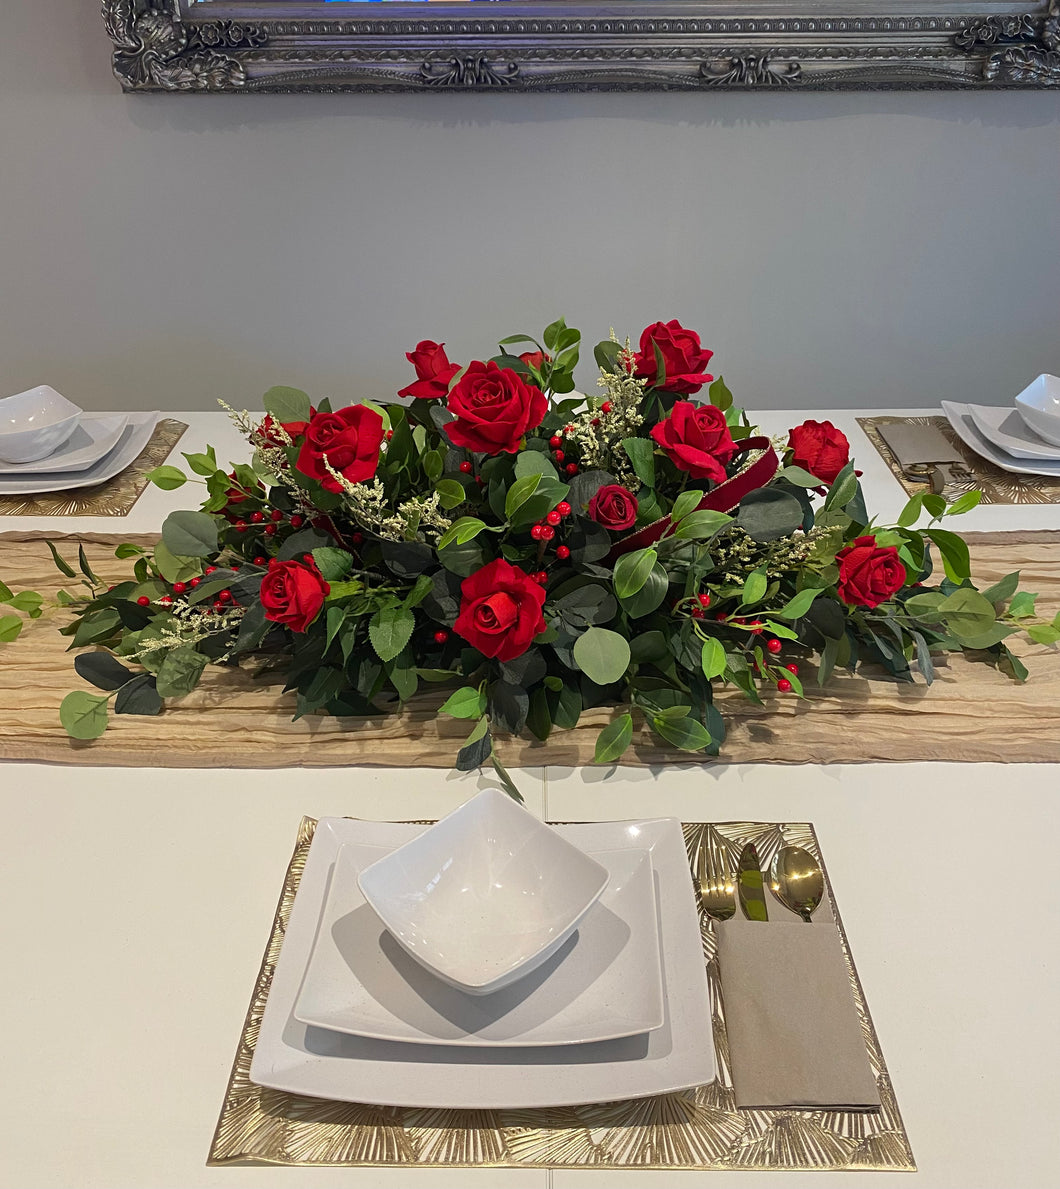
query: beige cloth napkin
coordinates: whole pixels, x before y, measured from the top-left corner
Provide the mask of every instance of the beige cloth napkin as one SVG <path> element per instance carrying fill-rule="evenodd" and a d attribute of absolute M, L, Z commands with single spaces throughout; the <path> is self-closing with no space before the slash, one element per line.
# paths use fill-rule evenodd
<path fill-rule="evenodd" d="M 739 1107 L 865 1108 L 880 1107 L 879 1093 L 869 1062 L 838 931 L 827 918 L 810 924 L 798 920 L 757 922 L 736 918 L 718 925 L 718 958 L 736 1101 Z"/>

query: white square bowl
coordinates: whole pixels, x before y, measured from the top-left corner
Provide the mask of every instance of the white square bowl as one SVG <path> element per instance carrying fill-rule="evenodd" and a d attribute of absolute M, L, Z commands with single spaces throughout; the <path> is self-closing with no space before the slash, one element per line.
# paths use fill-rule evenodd
<path fill-rule="evenodd" d="M 11 463 L 28 463 L 47 457 L 65 443 L 80 421 L 82 410 L 49 386 L 43 385 L 0 400 L 0 461 Z"/>
<path fill-rule="evenodd" d="M 1052 445 L 1060 446 L 1060 377 L 1042 373 L 1015 398 L 1016 408 L 1027 427 Z"/>
<path fill-rule="evenodd" d="M 560 948 L 608 885 L 608 870 L 498 790 L 486 790 L 414 839 L 360 872 L 357 885 L 388 930 L 409 955 L 445 982 L 471 994 L 484 995 L 498 991 L 531 972 Z"/>

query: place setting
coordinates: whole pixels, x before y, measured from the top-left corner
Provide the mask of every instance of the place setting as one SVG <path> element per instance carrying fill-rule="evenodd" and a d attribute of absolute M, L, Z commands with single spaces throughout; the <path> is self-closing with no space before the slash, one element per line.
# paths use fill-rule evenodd
<path fill-rule="evenodd" d="M 210 1164 L 249 1160 L 293 1164 L 481 1163 L 518 1167 L 913 1168 L 911 1153 L 810 826 L 755 823 L 683 824 L 672 818 L 547 826 L 499 789 L 487 789 L 434 825 L 328 818 L 302 822 L 211 1149 Z M 659 1128 L 672 1136 L 658 1151 Z"/>
<path fill-rule="evenodd" d="M 164 460 L 187 427 L 184 423 L 161 418 L 157 411 L 88 413 L 46 384 L 0 399 L 0 514 L 124 514 L 147 485 L 146 472 Z"/>

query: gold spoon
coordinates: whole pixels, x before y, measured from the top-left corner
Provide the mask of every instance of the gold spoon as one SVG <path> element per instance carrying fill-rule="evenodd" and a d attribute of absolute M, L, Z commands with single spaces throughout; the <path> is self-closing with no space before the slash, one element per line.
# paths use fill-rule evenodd
<path fill-rule="evenodd" d="M 783 846 L 776 852 L 770 869 L 770 889 L 781 903 L 808 923 L 823 897 L 824 886 L 822 870 L 817 860 L 805 850 L 796 846 Z"/>

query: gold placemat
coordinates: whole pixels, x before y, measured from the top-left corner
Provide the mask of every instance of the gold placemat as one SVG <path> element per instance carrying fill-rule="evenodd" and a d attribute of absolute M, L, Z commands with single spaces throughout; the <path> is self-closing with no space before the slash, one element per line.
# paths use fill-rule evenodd
<path fill-rule="evenodd" d="M 36 495 L 0 495 L 0 516 L 82 516 L 86 515 L 121 516 L 128 514 L 148 484 L 147 473 L 163 463 L 188 427 L 185 423 L 166 418 L 158 422 L 147 445 L 132 463 L 116 477 L 93 486 Z"/>
<path fill-rule="evenodd" d="M 868 1056 L 882 1098 L 880 1111 L 736 1109 L 718 978 L 714 924 L 701 915 L 703 950 L 712 997 L 712 1020 L 720 1072 L 713 1083 L 688 1091 L 642 1099 L 578 1107 L 494 1112 L 382 1107 L 302 1097 L 256 1086 L 248 1078 L 250 1064 L 274 970 L 316 823 L 308 816 L 302 820 L 239 1044 L 207 1163 L 214 1165 L 244 1161 L 289 1165 L 565 1168 L 670 1168 L 761 1171 L 856 1170 L 916 1171 L 913 1155 L 827 875 L 826 893 L 842 943 Z M 736 853 L 747 840 L 755 842 L 765 869 L 781 844 L 797 844 L 822 859 L 812 824 L 692 823 L 683 827 L 692 870 L 710 830 Z"/>
<path fill-rule="evenodd" d="M 913 417 L 888 416 L 857 418 L 858 423 L 908 495 L 931 492 L 931 484 L 913 481 L 907 477 L 878 431 L 880 425 L 899 424 L 937 428 L 962 456 L 973 478 L 949 484 L 946 489 L 947 498 L 955 499 L 966 491 L 979 490 L 982 494 L 981 503 L 1017 505 L 1060 503 L 1060 478 L 1007 472 L 971 450 L 958 436 L 945 416 Z"/>

